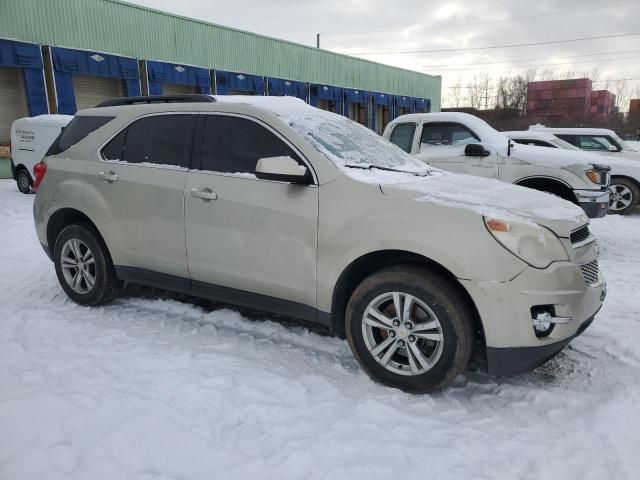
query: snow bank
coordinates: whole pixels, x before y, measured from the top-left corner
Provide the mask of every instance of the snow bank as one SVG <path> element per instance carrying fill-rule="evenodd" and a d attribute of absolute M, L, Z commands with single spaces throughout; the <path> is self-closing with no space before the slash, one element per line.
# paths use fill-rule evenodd
<path fill-rule="evenodd" d="M 511 378 L 491 378 L 474 365 L 446 391 L 432 396 L 410 395 L 375 384 L 360 370 L 344 340 L 323 336 L 296 326 L 284 326 L 256 313 L 248 317 L 210 304 L 202 306 L 144 295 L 123 297 L 107 307 L 87 308 L 70 303 L 58 284 L 52 264 L 41 250 L 34 232 L 31 209 L 34 197 L 18 193 L 13 181 L 0 179 L 0 238 L 4 250 L 0 266 L 0 479 L 94 480 L 327 479 L 335 480 L 404 478 L 493 479 L 633 480 L 640 469 L 640 327 L 640 300 L 638 296 L 640 216 L 608 216 L 590 224 L 601 246 L 601 268 L 609 282 L 608 297 L 594 324 L 552 361 L 530 373 Z"/>

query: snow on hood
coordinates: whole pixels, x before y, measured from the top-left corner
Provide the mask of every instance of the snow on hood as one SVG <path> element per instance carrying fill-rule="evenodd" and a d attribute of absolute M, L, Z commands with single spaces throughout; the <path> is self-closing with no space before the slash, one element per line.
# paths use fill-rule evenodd
<path fill-rule="evenodd" d="M 242 96 L 214 96 L 216 100 L 225 103 L 241 103 L 264 109 L 277 116 L 303 137 L 340 169 L 348 173 L 351 167 L 367 168 L 376 167 L 384 169 L 415 173 L 423 176 L 428 174 L 432 169 L 394 145 L 388 142 L 371 130 L 343 116 L 310 106 L 302 100 L 292 97 Z"/>
<path fill-rule="evenodd" d="M 390 195 L 411 192 L 414 200 L 455 208 L 470 210 L 486 217 L 544 225 L 562 236 L 566 236 L 571 230 L 588 222 L 586 215 L 580 207 L 550 194 L 491 179 L 459 174 L 444 174 L 423 178 L 397 174 L 393 179 L 389 173 L 380 179 L 383 192 Z"/>

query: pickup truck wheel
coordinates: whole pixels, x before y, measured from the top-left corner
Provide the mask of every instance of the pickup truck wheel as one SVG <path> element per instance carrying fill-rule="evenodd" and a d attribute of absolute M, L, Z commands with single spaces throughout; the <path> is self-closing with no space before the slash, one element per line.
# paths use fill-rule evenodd
<path fill-rule="evenodd" d="M 383 270 L 368 277 L 357 287 L 349 301 L 346 312 L 346 333 L 351 350 L 361 366 L 371 378 L 383 384 L 413 393 L 427 393 L 446 387 L 467 365 L 473 349 L 473 324 L 471 315 L 464 299 L 455 285 L 445 277 L 414 266 L 402 266 Z"/>
<path fill-rule="evenodd" d="M 16 172 L 16 181 L 18 189 L 21 193 L 28 194 L 32 192 L 31 188 L 32 182 L 31 178 L 28 172 L 25 169 L 21 169 Z"/>
<path fill-rule="evenodd" d="M 640 190 L 637 185 L 628 179 L 617 177 L 613 177 L 609 187 L 611 195 L 609 205 L 609 212 L 615 214 L 620 214 L 624 215 L 629 213 L 637 207 L 640 200 Z"/>
<path fill-rule="evenodd" d="M 65 227 L 60 233 L 55 243 L 54 252 L 54 260 L 57 277 L 66 294 L 76 303 L 89 306 L 105 304 L 111 301 L 117 294 L 117 281 L 112 263 L 105 244 L 94 229 L 90 225 L 80 224 L 76 224 Z"/>

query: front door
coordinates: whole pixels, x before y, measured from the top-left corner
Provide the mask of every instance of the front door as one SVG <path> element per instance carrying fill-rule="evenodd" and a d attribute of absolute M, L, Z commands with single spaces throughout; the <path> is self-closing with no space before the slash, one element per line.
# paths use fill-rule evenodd
<path fill-rule="evenodd" d="M 288 155 L 302 163 L 300 155 L 278 134 L 268 126 L 252 118 L 225 114 L 206 114 L 201 116 L 201 139 L 196 138 L 196 145 L 200 145 L 199 159 L 189 172 L 185 192 L 187 253 L 189 268 L 194 288 L 224 293 L 223 298 L 248 292 L 273 299 L 284 300 L 311 307 L 316 306 L 316 263 L 318 208 L 318 189 L 316 185 L 295 185 L 283 182 L 260 180 L 254 174 L 256 164 L 259 158 Z M 269 310 L 268 304 L 257 307 Z"/>
<path fill-rule="evenodd" d="M 465 156 L 465 145 L 481 143 L 480 138 L 466 126 L 453 122 L 429 122 L 423 124 L 419 147 L 419 157 L 435 167 L 456 173 L 462 173 L 489 178 L 498 178 L 498 165 L 496 153 L 492 152 L 487 157 Z"/>

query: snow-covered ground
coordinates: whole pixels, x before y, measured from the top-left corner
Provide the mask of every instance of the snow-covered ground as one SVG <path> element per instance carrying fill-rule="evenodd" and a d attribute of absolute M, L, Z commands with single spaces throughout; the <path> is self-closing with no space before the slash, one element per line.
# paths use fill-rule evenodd
<path fill-rule="evenodd" d="M 82 308 L 69 301 L 57 283 L 53 267 L 37 243 L 31 213 L 33 197 L 18 193 L 12 180 L 0 182 L 0 480 L 108 479 L 360 479 L 418 478 L 475 479 L 637 479 L 640 466 L 640 217 L 608 217 L 591 223 L 601 243 L 601 264 L 609 284 L 609 296 L 596 322 L 553 361 L 531 373 L 508 379 L 497 379 L 477 371 L 468 373 L 445 392 L 429 396 L 414 396 L 373 384 L 358 367 L 344 341 L 253 315 L 249 320 L 235 311 L 142 294 L 131 295 L 103 308 Z"/>

